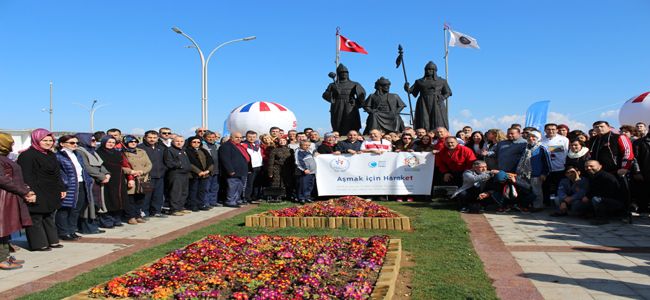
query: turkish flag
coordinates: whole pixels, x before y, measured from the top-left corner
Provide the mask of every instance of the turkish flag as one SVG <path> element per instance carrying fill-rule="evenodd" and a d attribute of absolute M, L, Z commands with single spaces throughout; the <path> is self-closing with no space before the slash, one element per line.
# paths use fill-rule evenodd
<path fill-rule="evenodd" d="M 339 47 L 341 51 L 353 52 L 365 54 L 369 53 L 361 46 L 355 42 L 341 35 L 339 35 L 340 39 L 339 43 Z"/>

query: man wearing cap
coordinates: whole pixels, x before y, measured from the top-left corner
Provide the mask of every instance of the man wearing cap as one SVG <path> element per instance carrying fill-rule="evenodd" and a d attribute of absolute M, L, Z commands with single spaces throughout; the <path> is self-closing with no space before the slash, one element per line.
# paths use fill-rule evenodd
<path fill-rule="evenodd" d="M 399 96 L 397 94 L 389 93 L 391 82 L 387 79 L 381 76 L 375 83 L 376 92 L 368 97 L 363 106 L 364 110 L 368 113 L 364 135 L 368 135 L 371 129 L 378 129 L 384 132 L 401 132 L 404 128 L 404 123 L 401 118 L 400 113 L 406 106 Z"/>
<path fill-rule="evenodd" d="M 349 74 L 348 70 L 343 64 L 339 64 L 336 70 L 337 75 L 335 83 L 330 83 L 322 96 L 325 100 L 331 103 L 330 111 L 332 131 L 347 132 L 350 130 L 359 130 L 361 126 L 359 110 L 361 107 L 366 95 L 365 89 L 357 82 L 349 80 Z"/>

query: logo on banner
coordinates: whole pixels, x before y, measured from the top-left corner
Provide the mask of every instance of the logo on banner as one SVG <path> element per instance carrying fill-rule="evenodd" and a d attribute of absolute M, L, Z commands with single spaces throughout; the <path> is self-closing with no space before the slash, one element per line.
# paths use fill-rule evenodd
<path fill-rule="evenodd" d="M 382 167 L 386 167 L 386 161 L 372 161 L 368 163 L 368 166 L 371 168 Z"/>
<path fill-rule="evenodd" d="M 409 166 L 407 167 L 413 168 L 419 165 L 419 160 L 416 156 L 412 155 L 409 155 L 405 157 L 403 161 L 404 165 L 405 166 Z"/>
<path fill-rule="evenodd" d="M 337 172 L 343 172 L 347 170 L 350 166 L 350 163 L 348 159 L 344 157 L 336 157 L 330 161 L 329 165 L 331 169 Z"/>

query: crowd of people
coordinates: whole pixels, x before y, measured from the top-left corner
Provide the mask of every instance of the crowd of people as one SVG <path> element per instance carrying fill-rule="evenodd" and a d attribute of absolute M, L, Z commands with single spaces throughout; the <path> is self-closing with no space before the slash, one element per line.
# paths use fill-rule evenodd
<path fill-rule="evenodd" d="M 24 262 L 11 256 L 10 235 L 25 228 L 29 251 L 47 251 L 63 247 L 59 240 L 76 241 L 86 234 L 100 234 L 111 228 L 144 223 L 151 218 L 167 218 L 222 206 L 235 207 L 261 200 L 289 199 L 301 203 L 311 202 L 317 197 L 315 156 L 322 154 L 344 154 L 373 153 L 377 155 L 390 151 L 431 152 L 435 155 L 434 186 L 454 186 L 458 188 L 451 198 L 458 201 L 461 212 L 478 212 L 494 208 L 499 214 L 514 210 L 526 213 L 542 211 L 546 207 L 553 207 L 555 216 L 577 215 L 591 217 L 596 224 L 606 223 L 606 218 L 626 211 L 631 203 L 637 213 L 647 214 L 650 195 L 650 137 L 645 123 L 621 127 L 617 134 L 606 121 L 596 121 L 589 132 L 573 130 L 562 124 L 545 124 L 543 132 L 515 124 L 505 131 L 495 128 L 482 133 L 467 126 L 453 135 L 443 126 L 432 130 L 406 127 L 403 132 L 383 132 L 373 129 L 366 138 L 353 129 L 341 136 L 338 132 L 327 132 L 322 137 L 318 131 L 307 128 L 301 132 L 271 127 L 268 133 L 234 132 L 222 138 L 219 134 L 201 127 L 189 138 L 176 134 L 169 128 L 147 131 L 141 138 L 124 134 L 118 129 L 56 137 L 44 128 L 31 132 L 31 146 L 20 153 L 15 161 L 6 157 L 12 152 L 13 140 L 9 134 L 0 133 L 0 212 L 2 219 L 0 229 L 0 270 L 19 269 Z M 390 195 L 394 201 L 414 201 L 411 195 Z"/>

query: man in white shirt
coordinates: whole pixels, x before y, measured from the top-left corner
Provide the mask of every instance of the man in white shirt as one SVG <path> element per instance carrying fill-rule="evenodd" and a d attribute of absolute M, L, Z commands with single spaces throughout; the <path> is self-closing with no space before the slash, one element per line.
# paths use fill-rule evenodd
<path fill-rule="evenodd" d="M 246 145 L 246 149 L 250 157 L 252 170 L 249 172 L 245 186 L 244 193 L 245 202 L 251 203 L 255 201 L 259 198 L 261 186 L 260 187 L 261 181 L 257 178 L 260 176 L 263 163 L 262 154 L 262 149 L 256 133 L 255 131 L 248 131 L 246 134 L 246 140 L 242 144 Z"/>
<path fill-rule="evenodd" d="M 544 126 L 545 136 L 541 142 L 542 146 L 546 147 L 550 155 L 551 172 L 549 174 L 543 184 L 544 203 L 551 206 L 550 195 L 558 193 L 557 192 L 559 181 L 564 178 L 566 158 L 569 150 L 569 139 L 559 134 L 558 133 L 558 125 L 553 123 L 549 123 Z"/>
<path fill-rule="evenodd" d="M 372 153 L 381 154 L 385 152 L 392 152 L 392 143 L 382 138 L 382 133 L 378 129 L 374 129 L 370 131 L 370 140 L 364 141 L 361 145 L 361 152 L 368 153 Z"/>

